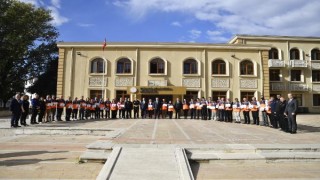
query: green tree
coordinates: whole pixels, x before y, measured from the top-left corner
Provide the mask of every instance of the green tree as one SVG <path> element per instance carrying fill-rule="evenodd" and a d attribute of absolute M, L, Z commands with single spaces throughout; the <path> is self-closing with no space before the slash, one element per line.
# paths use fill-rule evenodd
<path fill-rule="evenodd" d="M 49 11 L 42 8 L 38 8 L 30 4 L 23 3 L 15 0 L 0 0 L 0 99 L 5 102 L 17 92 L 23 92 L 24 86 L 24 81 L 34 77 L 37 77 L 45 71 L 49 62 L 57 58 L 57 53 L 56 40 L 58 33 L 55 27 L 49 22 L 53 20 Z"/>

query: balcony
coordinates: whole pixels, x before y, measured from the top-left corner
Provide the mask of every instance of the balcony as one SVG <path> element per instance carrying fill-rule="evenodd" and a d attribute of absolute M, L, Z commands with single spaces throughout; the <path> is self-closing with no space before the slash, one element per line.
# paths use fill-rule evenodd
<path fill-rule="evenodd" d="M 304 67 L 308 67 L 308 62 L 304 60 L 290 60 L 290 67 L 301 67 L 299 68 Z"/>
<path fill-rule="evenodd" d="M 314 69 L 319 70 L 320 68 L 320 60 L 311 60 L 311 68 Z"/>
<path fill-rule="evenodd" d="M 286 91 L 286 84 L 282 82 L 277 82 L 275 83 L 270 83 L 270 87 L 271 91 Z"/>
<path fill-rule="evenodd" d="M 308 85 L 300 83 L 291 83 L 293 84 L 289 84 L 289 91 L 308 91 L 309 90 Z"/>
<path fill-rule="evenodd" d="M 285 62 L 283 60 L 277 59 L 269 59 L 268 63 L 268 67 L 285 67 Z"/>

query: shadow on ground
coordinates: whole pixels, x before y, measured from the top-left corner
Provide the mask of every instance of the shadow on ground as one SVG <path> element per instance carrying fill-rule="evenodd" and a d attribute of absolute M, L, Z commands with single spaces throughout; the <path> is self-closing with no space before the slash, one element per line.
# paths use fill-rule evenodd
<path fill-rule="evenodd" d="M 13 157 L 28 156 L 37 155 L 49 153 L 51 154 L 54 153 L 63 153 L 68 151 L 23 151 L 21 152 L 15 152 L 0 154 L 0 158 L 8 158 Z"/>

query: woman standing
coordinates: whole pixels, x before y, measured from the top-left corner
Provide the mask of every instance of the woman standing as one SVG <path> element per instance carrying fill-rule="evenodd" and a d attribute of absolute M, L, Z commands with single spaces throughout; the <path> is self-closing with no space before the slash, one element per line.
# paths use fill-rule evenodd
<path fill-rule="evenodd" d="M 238 123 L 241 123 L 240 110 L 241 112 L 241 104 L 238 99 L 239 98 L 235 98 L 235 103 L 234 101 L 232 108 L 233 106 L 233 111 L 235 115 L 235 119 L 236 121 L 234 122 Z"/>

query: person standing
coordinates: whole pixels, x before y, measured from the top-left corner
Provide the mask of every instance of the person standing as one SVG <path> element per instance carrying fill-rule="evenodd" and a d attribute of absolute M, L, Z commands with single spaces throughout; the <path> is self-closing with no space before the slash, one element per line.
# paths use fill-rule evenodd
<path fill-rule="evenodd" d="M 28 126 L 28 124 L 26 122 L 27 117 L 29 113 L 29 109 L 30 105 L 29 100 L 29 96 L 25 95 L 22 98 L 22 102 L 21 100 L 22 106 L 22 113 L 20 121 L 20 124 L 24 126 Z"/>
<path fill-rule="evenodd" d="M 250 104 L 248 100 L 246 99 L 248 98 L 243 98 L 242 106 L 241 110 L 242 109 L 245 122 L 245 124 L 250 124 L 250 118 L 249 111 L 250 113 L 249 106 Z"/>
<path fill-rule="evenodd" d="M 210 96 L 209 99 L 208 97 L 206 104 L 207 102 L 207 115 L 208 115 L 207 119 L 210 120 L 211 120 L 212 114 L 212 100 Z"/>
<path fill-rule="evenodd" d="M 80 107 L 80 105 L 77 97 L 75 97 L 75 98 L 72 102 L 73 109 L 72 110 L 72 120 L 77 120 L 78 114 L 78 110 Z"/>
<path fill-rule="evenodd" d="M 119 114 L 119 118 L 120 118 L 124 119 L 125 117 L 125 106 L 124 102 L 122 98 L 120 98 L 118 103 L 117 103 Z"/>
<path fill-rule="evenodd" d="M 211 104 L 210 108 L 211 106 L 211 112 L 212 120 L 218 121 L 217 120 L 219 119 L 217 111 L 219 105 L 218 105 L 216 101 L 212 101 Z"/>
<path fill-rule="evenodd" d="M 172 119 L 174 108 L 174 106 L 170 100 L 168 103 L 168 111 L 169 119 Z"/>
<path fill-rule="evenodd" d="M 79 113 L 79 120 L 84 120 L 85 109 L 86 107 L 86 103 L 84 99 L 84 96 L 81 96 L 81 99 L 79 101 L 80 106 Z"/>
<path fill-rule="evenodd" d="M 160 102 L 158 97 L 157 96 L 153 104 L 154 113 L 154 117 L 155 119 L 158 118 L 159 120 L 160 116 L 160 112 L 161 106 L 162 108 L 161 102 Z"/>
<path fill-rule="evenodd" d="M 201 112 L 202 106 L 201 102 L 199 98 L 197 98 L 196 104 L 195 108 L 196 106 L 196 112 L 197 116 L 196 114 L 197 118 L 198 120 L 200 116 L 200 114 L 202 118 L 202 113 Z"/>
<path fill-rule="evenodd" d="M 57 120 L 60 121 L 62 121 L 61 117 L 65 106 L 65 101 L 63 97 L 64 96 L 60 96 L 60 98 L 58 100 L 57 116 Z"/>
<path fill-rule="evenodd" d="M 161 112 L 162 119 L 166 119 L 167 117 L 168 109 L 168 105 L 165 99 L 163 99 L 161 105 L 162 103 Z"/>
<path fill-rule="evenodd" d="M 235 98 L 235 101 L 233 103 L 233 111 L 235 115 L 235 122 L 237 123 L 241 123 L 241 119 L 240 115 L 241 109 L 241 104 L 238 99 L 239 98 Z"/>
<path fill-rule="evenodd" d="M 203 97 L 202 96 L 201 103 L 202 106 L 201 111 L 201 115 L 202 115 L 201 119 L 203 120 L 207 120 L 207 102 L 205 98 Z"/>
<path fill-rule="evenodd" d="M 288 116 L 288 132 L 292 133 L 290 134 L 295 134 L 297 130 L 296 115 L 297 115 L 298 107 L 298 103 L 296 99 L 295 99 L 291 93 L 288 94 L 288 99 L 289 99 L 285 109 L 285 115 Z"/>
<path fill-rule="evenodd" d="M 251 108 L 250 108 L 254 123 L 253 121 L 253 124 L 259 125 L 259 112 L 258 108 L 260 105 L 260 104 L 256 99 L 255 97 L 252 97 L 252 100 L 250 104 L 251 106 Z"/>
<path fill-rule="evenodd" d="M 108 97 L 107 99 L 106 97 L 105 106 L 105 117 L 108 119 L 110 119 L 110 114 L 111 106 L 111 102 Z"/>
<path fill-rule="evenodd" d="M 67 100 L 65 101 L 66 105 L 66 110 L 65 111 L 66 115 L 65 119 L 67 120 L 65 121 L 70 121 L 72 110 L 72 100 L 70 96 L 69 96 Z"/>
<path fill-rule="evenodd" d="M 125 103 L 126 117 L 126 119 L 131 119 L 132 118 L 132 114 L 133 104 L 130 100 L 129 97 Z"/>
<path fill-rule="evenodd" d="M 263 126 L 269 126 L 268 118 L 266 110 L 267 104 L 266 99 L 265 101 L 264 97 L 261 97 L 260 105 L 259 109 L 261 113 L 263 120 Z"/>
<path fill-rule="evenodd" d="M 15 98 L 12 99 L 10 106 L 10 110 L 12 114 L 11 117 L 11 127 L 15 128 L 20 127 L 22 127 L 18 125 L 19 119 L 21 115 L 22 107 L 20 101 L 20 96 L 21 95 L 17 94 L 16 93 Z"/>
<path fill-rule="evenodd" d="M 146 118 L 147 110 L 147 103 L 145 99 L 146 98 L 142 98 L 142 100 L 140 104 L 141 116 L 142 119 Z"/>
<path fill-rule="evenodd" d="M 111 109 L 111 117 L 112 119 L 116 119 L 117 115 L 118 107 L 116 102 L 115 99 L 112 99 L 112 101 L 110 105 Z"/>
<path fill-rule="evenodd" d="M 288 130 L 288 124 L 287 119 L 284 115 L 286 106 L 286 100 L 282 97 L 280 97 L 279 103 L 277 105 L 276 109 L 278 117 L 279 125 L 282 131 L 287 132 Z"/>
<path fill-rule="evenodd" d="M 183 109 L 184 119 L 187 119 L 189 109 L 189 105 L 187 101 L 186 100 L 185 98 L 183 101 Z"/>
<path fill-rule="evenodd" d="M 41 123 L 42 123 L 44 115 L 45 115 L 46 109 L 46 105 L 45 101 L 43 97 L 40 97 L 39 104 L 39 111 L 38 122 Z"/>
<path fill-rule="evenodd" d="M 196 110 L 195 103 L 193 99 L 191 99 L 189 103 L 190 115 L 191 116 L 190 119 L 196 119 Z"/>
<path fill-rule="evenodd" d="M 221 98 L 218 104 L 219 106 L 218 110 L 219 114 L 218 112 L 219 116 L 219 121 L 224 121 L 225 119 L 225 103 L 224 98 Z"/>
<path fill-rule="evenodd" d="M 180 116 L 181 110 L 183 107 L 182 103 L 179 98 L 177 98 L 175 104 L 174 103 L 174 107 L 176 114 L 175 115 L 175 119 L 180 119 Z"/>
<path fill-rule="evenodd" d="M 140 118 L 139 117 L 139 111 L 140 101 L 137 99 L 136 98 L 133 102 L 134 117 L 134 119 Z"/>
<path fill-rule="evenodd" d="M 152 115 L 154 111 L 153 104 L 151 99 L 150 98 L 147 106 L 148 108 L 148 113 L 149 119 L 152 119 Z"/>
<path fill-rule="evenodd" d="M 100 116 L 101 119 L 104 119 L 105 115 L 104 117 L 105 106 L 105 102 L 103 98 L 101 98 L 99 102 Z"/>
<path fill-rule="evenodd" d="M 228 98 L 225 103 L 225 122 L 231 122 L 232 124 L 233 119 L 232 112 L 233 110 L 232 105 L 233 107 L 233 102 Z"/>
<path fill-rule="evenodd" d="M 39 108 L 40 110 L 39 101 L 39 95 L 37 94 L 35 94 L 35 98 L 33 98 L 31 102 L 32 108 L 31 124 L 39 124 L 36 122 L 36 118 L 38 114 Z"/>
<path fill-rule="evenodd" d="M 271 123 L 273 128 L 278 128 L 278 119 L 276 109 L 277 105 L 279 101 L 276 99 L 274 100 L 272 100 L 270 105 L 271 109 L 271 116 L 270 114 L 271 119 Z"/>
<path fill-rule="evenodd" d="M 50 95 L 47 95 L 45 100 L 46 106 L 45 121 L 46 122 L 50 122 L 52 120 L 51 113 L 52 102 L 51 97 Z"/>
<path fill-rule="evenodd" d="M 56 99 L 55 95 L 52 95 L 51 104 L 51 109 L 50 107 L 52 121 L 55 121 L 56 114 L 58 102 Z"/>

